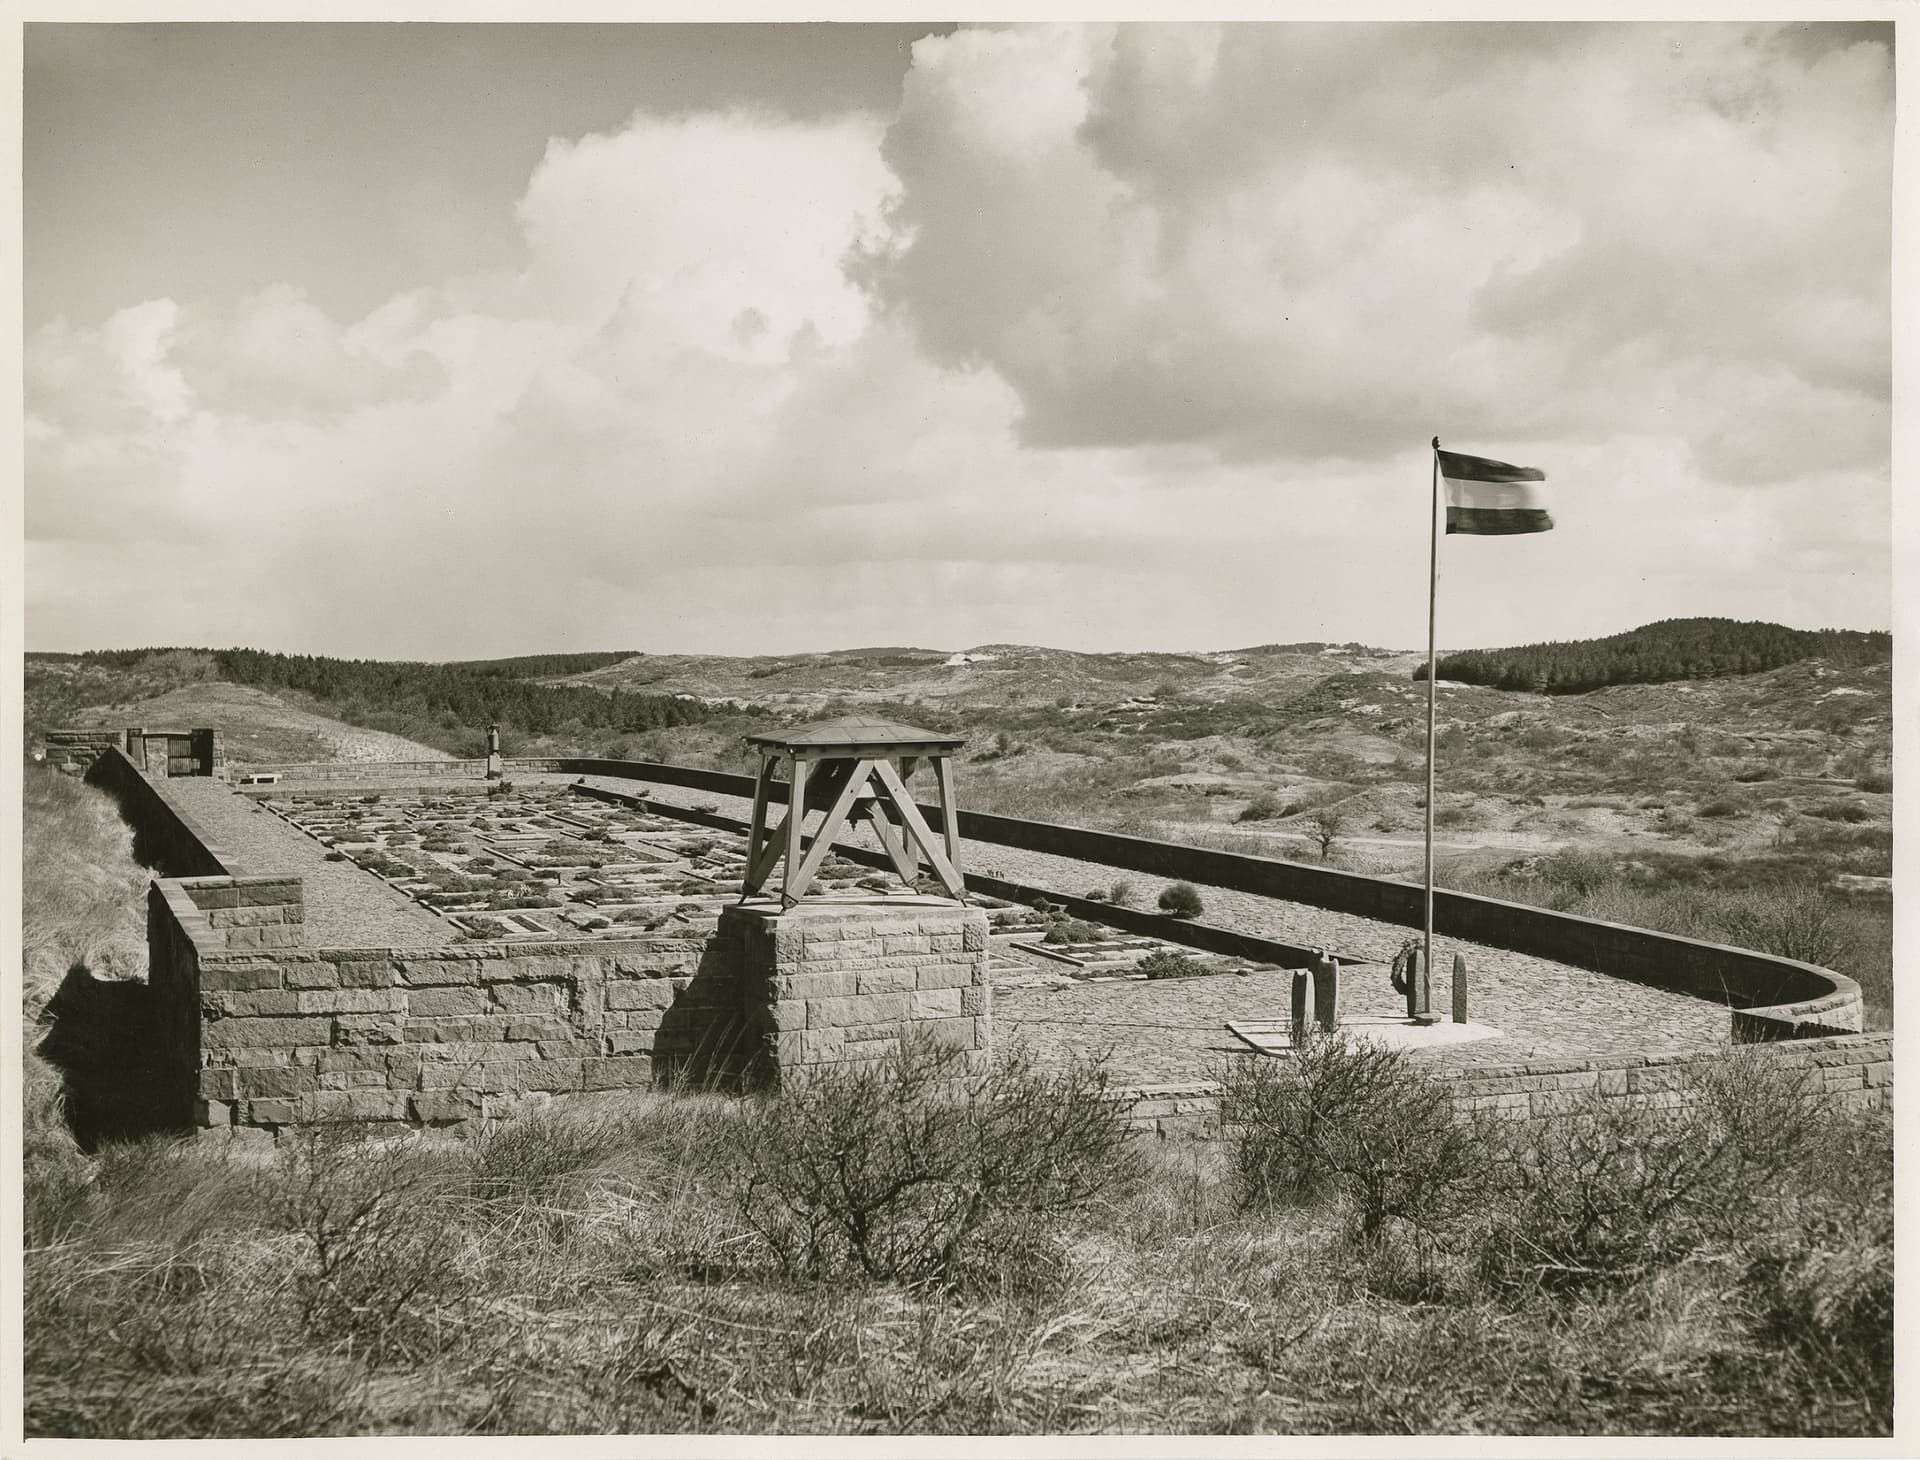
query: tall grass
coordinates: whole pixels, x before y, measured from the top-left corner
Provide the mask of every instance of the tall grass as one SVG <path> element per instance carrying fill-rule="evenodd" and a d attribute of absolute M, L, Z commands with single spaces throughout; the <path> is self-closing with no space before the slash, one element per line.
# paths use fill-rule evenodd
<path fill-rule="evenodd" d="M 1437 1105 L 1414 1067 L 1322 1049 L 1310 1140 L 1286 1100 L 1240 1106 L 1237 1135 L 1218 1143 L 1112 1143 L 1093 1103 L 1033 1104 L 1031 1080 L 1012 1068 L 945 1105 L 907 1069 L 829 1081 L 790 1106 L 709 1096 L 626 1095 L 457 1139 L 312 1132 L 254 1163 L 158 1141 L 102 1151 L 93 1178 L 26 1254 L 26 1412 L 29 1433 L 136 1437 L 394 1433 L 805 1432 L 809 1433 L 1302 1432 L 1887 1433 L 1891 1420 L 1891 1126 L 1883 1117 L 1828 1114 L 1733 1067 L 1722 1117 L 1674 1122 L 1653 1111 L 1575 1115 L 1570 1136 L 1430 1123 Z M 939 1252 L 979 1149 L 968 1132 L 978 1119 L 1009 1121 L 1035 1139 L 996 1143 L 1027 1176 L 993 1186 L 989 1212 L 1032 1224 L 1027 1243 L 982 1242 L 961 1272 L 914 1263 L 871 1274 L 840 1235 L 820 1263 L 786 1261 L 745 1187 L 773 1177 L 792 1217 L 835 1224 L 878 1213 L 899 1252 Z M 843 1155 L 872 1178 L 934 1172 L 933 1199 L 886 1207 L 886 1180 L 838 1182 Z M 1297 1076 L 1268 1061 L 1241 1088 L 1282 1088 Z M 1069 1186 L 1053 1185 L 1049 1153 L 1068 1156 Z M 800 1114 L 861 1139 L 851 1152 Z M 1608 1213 L 1606 1231 L 1580 1227 L 1590 1207 Z"/>
<path fill-rule="evenodd" d="M 1847 896 L 1813 881 L 1779 877 L 1760 867 L 1705 858 L 1646 857 L 1629 860 L 1605 853 L 1570 848 L 1524 865 L 1495 870 L 1456 863 L 1441 866 L 1436 879 L 1446 888 L 1543 906 L 1578 915 L 1743 947 L 1825 967 L 1852 977 L 1861 985 L 1869 1028 L 1892 1026 L 1892 910 L 1888 900 Z"/>
<path fill-rule="evenodd" d="M 57 1208 L 85 1186 L 90 1172 L 67 1126 L 63 1077 L 35 1051 L 46 1034 L 47 1006 L 70 972 L 113 980 L 142 977 L 145 970 L 143 892 L 148 873 L 132 857 L 132 835 L 108 795 L 46 768 L 23 767 L 22 951 L 23 1145 L 28 1167 L 39 1176 L 25 1189 L 28 1234 L 44 1223 L 48 1203 Z"/>

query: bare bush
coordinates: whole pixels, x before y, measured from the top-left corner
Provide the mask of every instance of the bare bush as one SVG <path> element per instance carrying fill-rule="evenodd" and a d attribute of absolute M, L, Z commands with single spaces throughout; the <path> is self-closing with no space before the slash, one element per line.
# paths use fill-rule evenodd
<path fill-rule="evenodd" d="M 446 1222 L 435 1217 L 446 1205 L 451 1190 L 445 1172 L 398 1141 L 371 1140 L 361 1127 L 321 1123 L 296 1131 L 281 1142 L 270 1177 L 271 1199 L 279 1224 L 303 1239 L 304 1259 L 293 1277 L 303 1330 L 320 1342 L 348 1340 L 373 1359 L 388 1354 L 418 1356 L 430 1346 L 430 1300 L 453 1283 L 453 1253 L 443 1239 Z"/>
<path fill-rule="evenodd" d="M 1333 1194 L 1349 1201 L 1358 1236 L 1370 1243 L 1394 1220 L 1431 1232 L 1465 1211 L 1484 1189 L 1487 1147 L 1479 1127 L 1456 1121 L 1449 1092 L 1398 1052 L 1340 1035 L 1315 1034 L 1300 1048 L 1282 1058 L 1238 1062 L 1229 1071 L 1222 1102 L 1222 1122 L 1232 1133 L 1235 1181 L 1242 1206 L 1260 1208 Z"/>
<path fill-rule="evenodd" d="M 1104 1070 L 1090 1064 L 1044 1072 L 1015 1050 L 985 1073 L 967 1073 L 963 1052 L 916 1032 L 903 1039 L 896 1054 L 871 1066 L 824 1067 L 803 1086 L 764 1102 L 739 1128 L 737 1199 L 741 1215 L 784 1270 L 817 1278 L 856 1273 L 873 1278 L 953 1282 L 978 1271 L 984 1252 L 1010 1257 L 1026 1265 L 1049 1258 L 1056 1226 L 1128 1183 L 1133 1164 L 1126 1147 L 1126 1107 L 1111 1095 Z"/>
<path fill-rule="evenodd" d="M 1483 1271 L 1496 1283 L 1561 1288 L 1632 1279 L 1712 1245 L 1738 1244 L 1762 1229 L 1782 1176 L 1804 1158 L 1820 1127 L 1822 1112 L 1809 1095 L 1804 1075 L 1746 1052 L 1690 1070 L 1681 1077 L 1691 1100 L 1673 1109 L 1598 1097 L 1567 1117 L 1526 1126 L 1502 1171 L 1502 1200 L 1483 1249 Z"/>
<path fill-rule="evenodd" d="M 1241 822 L 1275 819 L 1283 814 L 1283 805 L 1276 792 L 1270 788 L 1259 791 L 1234 819 Z"/>
<path fill-rule="evenodd" d="M 1854 959 L 1860 934 L 1858 920 L 1831 894 L 1806 886 L 1790 886 L 1726 896 L 1706 912 L 1717 934 L 1737 946 L 1826 967 L 1840 966 Z"/>

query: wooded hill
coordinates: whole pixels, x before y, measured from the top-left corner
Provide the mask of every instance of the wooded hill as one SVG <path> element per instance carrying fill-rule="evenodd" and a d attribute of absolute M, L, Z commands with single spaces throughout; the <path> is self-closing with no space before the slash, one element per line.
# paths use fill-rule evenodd
<path fill-rule="evenodd" d="M 373 661 L 272 653 L 244 648 L 215 650 L 157 649 L 91 651 L 78 655 L 28 655 L 28 660 L 56 660 L 86 667 L 127 671 L 167 660 L 180 671 L 175 678 L 220 680 L 269 690 L 292 690 L 310 696 L 343 720 L 435 740 L 420 733 L 424 727 L 475 729 L 496 721 L 507 730 L 543 736 L 568 727 L 584 732 L 638 732 L 705 721 L 714 712 L 704 704 L 668 694 L 549 686 L 518 676 L 580 672 L 631 657 L 624 654 L 555 655 L 441 664 L 407 661 Z"/>
<path fill-rule="evenodd" d="M 1819 657 L 1841 668 L 1885 661 L 1891 657 L 1891 634 L 1884 632 L 1791 629 L 1774 623 L 1713 618 L 1668 619 L 1603 638 L 1468 651 L 1440 656 L 1437 663 L 1441 679 L 1501 689 L 1572 695 L 1620 684 L 1655 683 L 1756 673 Z M 1419 666 L 1413 677 L 1424 680 L 1426 666 Z"/>

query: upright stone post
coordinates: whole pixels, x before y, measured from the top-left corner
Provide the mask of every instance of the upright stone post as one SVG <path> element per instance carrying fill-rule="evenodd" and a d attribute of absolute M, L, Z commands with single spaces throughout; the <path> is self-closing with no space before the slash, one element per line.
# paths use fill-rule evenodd
<path fill-rule="evenodd" d="M 1313 977 L 1310 970 L 1295 970 L 1292 978 L 1290 1004 L 1290 1042 L 1296 1048 L 1303 1046 L 1307 1041 L 1309 992 Z"/>
<path fill-rule="evenodd" d="M 1455 952 L 1452 970 L 1451 1009 L 1453 1022 L 1459 1024 L 1468 1023 L 1468 966 L 1462 954 Z"/>
<path fill-rule="evenodd" d="M 495 723 L 488 726 L 487 735 L 487 755 L 485 776 L 488 781 L 497 781 L 503 779 L 504 771 L 500 747 L 499 725 Z"/>
<path fill-rule="evenodd" d="M 1312 966 L 1314 1019 L 1320 1030 L 1331 1033 L 1338 1027 L 1339 971 L 1338 961 L 1324 950 L 1318 950 Z"/>
<path fill-rule="evenodd" d="M 1424 957 L 1424 949 L 1417 947 L 1412 950 L 1408 979 L 1407 1002 L 1408 1017 L 1413 1023 L 1425 1025 L 1438 1022 L 1438 1017 L 1432 1010 L 1430 969 Z"/>

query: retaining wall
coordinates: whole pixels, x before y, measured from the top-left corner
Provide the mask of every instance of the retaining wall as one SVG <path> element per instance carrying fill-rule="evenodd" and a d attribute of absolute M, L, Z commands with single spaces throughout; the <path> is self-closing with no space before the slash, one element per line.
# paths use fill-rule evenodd
<path fill-rule="evenodd" d="M 1766 954 L 1465 893 L 1435 891 L 1435 931 L 1706 999 L 1736 1009 L 1735 1037 L 1743 1041 L 1807 1037 L 1861 1029 L 1865 1015 L 1859 987 L 1852 979 L 1826 969 Z M 1424 889 L 1416 884 L 1299 863 L 961 810 L 957 829 L 971 839 L 1313 905 L 1417 929 L 1424 921 Z M 572 757 L 558 762 L 563 773 L 627 778 L 750 797 L 755 787 L 751 777 L 658 764 Z M 938 807 L 921 807 L 931 826 L 941 825 Z M 771 799 L 784 805 L 786 786 L 776 783 Z"/>
<path fill-rule="evenodd" d="M 630 940 L 525 944 L 480 943 L 444 948 L 300 948 L 297 878 L 190 878 L 155 882 L 149 904 L 150 975 L 191 1104 L 182 1122 L 213 1132 L 256 1132 L 262 1140 L 281 1127 L 331 1119 L 416 1126 L 514 1114 L 558 1097 L 692 1079 L 727 1084 L 743 1079 L 751 1046 L 742 1026 L 739 937 L 644 936 Z"/>
<path fill-rule="evenodd" d="M 1546 1121 L 1613 1105 L 1684 1111 L 1698 1102 L 1697 1077 L 1725 1057 L 1716 1052 L 1528 1062 L 1497 1066 L 1422 1065 L 1423 1072 L 1446 1084 L 1458 1116 L 1518 1121 Z M 1803 1072 L 1809 1094 L 1833 1109 L 1856 1110 L 1892 1107 L 1894 1078 L 1893 1034 L 1888 1030 L 1766 1044 L 1750 1052 L 1768 1067 Z M 1217 1081 L 1142 1087 L 1122 1093 L 1132 1101 L 1131 1119 L 1135 1129 L 1168 1138 L 1209 1138 L 1218 1133 L 1221 1087 Z"/>
<path fill-rule="evenodd" d="M 47 731 L 43 738 L 44 759 L 47 765 L 68 774 L 84 774 L 105 749 L 121 744 L 121 732 L 109 729 L 64 729 Z"/>
<path fill-rule="evenodd" d="M 159 782 L 142 771 L 119 746 L 109 746 L 94 759 L 85 779 L 114 795 L 123 816 L 134 829 L 136 859 L 170 877 L 238 875 L 243 871 L 193 819 L 164 795 Z"/>

